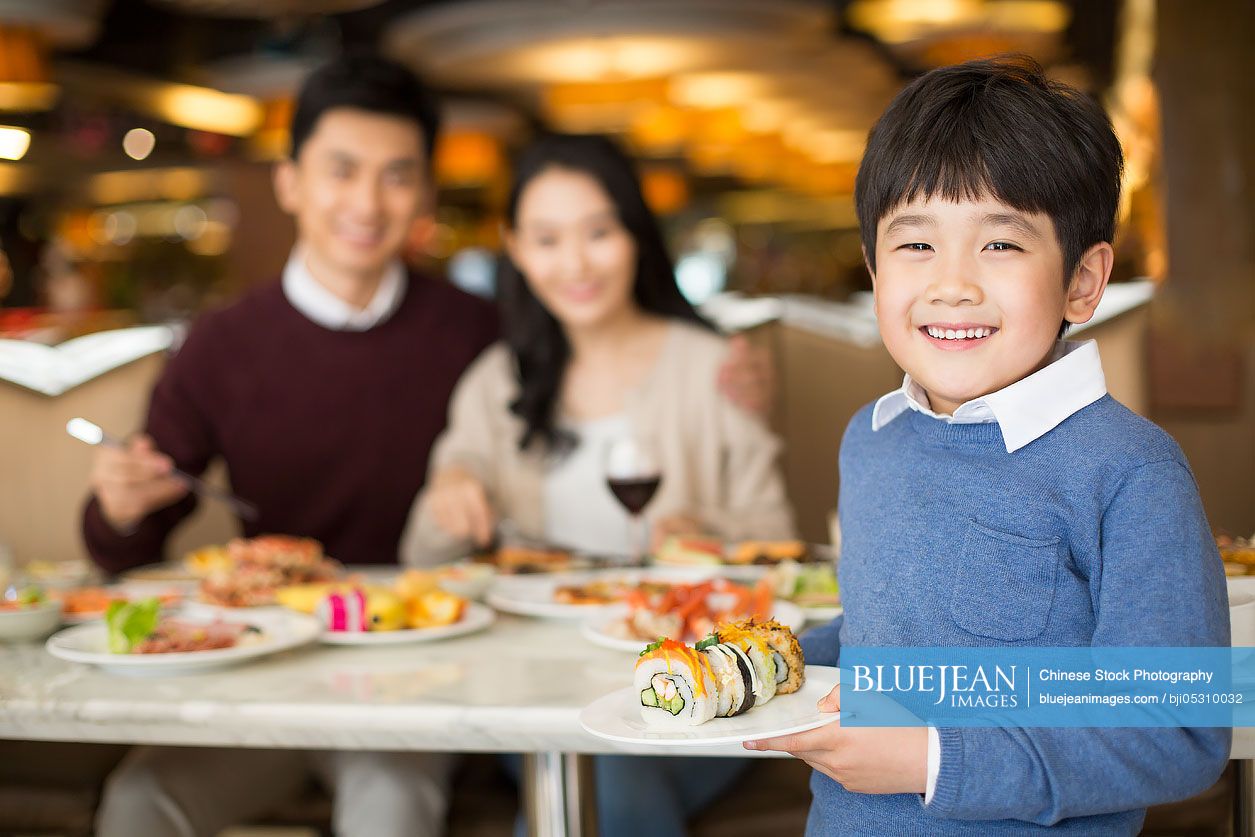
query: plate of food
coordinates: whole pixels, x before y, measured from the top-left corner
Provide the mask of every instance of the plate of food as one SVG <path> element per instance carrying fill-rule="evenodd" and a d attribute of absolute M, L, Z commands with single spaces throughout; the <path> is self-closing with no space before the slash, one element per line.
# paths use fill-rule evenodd
<path fill-rule="evenodd" d="M 767 577 L 777 597 L 800 607 L 809 621 L 815 622 L 831 620 L 843 612 L 840 601 L 839 588 L 835 565 L 829 562 L 817 563 L 802 563 L 786 560 L 770 568 L 767 573 Z"/>
<path fill-rule="evenodd" d="M 303 645 L 316 639 L 322 630 L 312 617 L 276 608 L 254 610 L 245 618 L 223 618 L 221 614 L 182 612 L 172 615 L 162 614 L 160 600 L 153 598 L 137 602 L 115 602 L 110 605 L 105 619 L 67 628 L 50 637 L 45 646 L 50 654 L 64 660 L 95 665 L 110 672 L 141 675 L 179 674 L 213 668 L 273 654 Z"/>
<path fill-rule="evenodd" d="M 662 566 L 772 566 L 787 561 L 802 563 L 832 561 L 831 548 L 798 540 L 726 542 L 706 537 L 671 536 L 662 543 L 653 557 L 654 564 Z"/>
<path fill-rule="evenodd" d="M 496 609 L 513 614 L 543 618 L 570 619 L 585 619 L 601 610 L 627 601 L 638 594 L 647 595 L 664 592 L 675 584 L 696 583 L 727 575 L 742 577 L 734 568 L 690 567 L 657 567 L 645 569 L 604 569 L 545 575 L 496 578 L 485 599 Z M 762 571 L 752 568 L 743 576 L 746 581 L 762 576 Z"/>
<path fill-rule="evenodd" d="M 751 587 L 721 577 L 696 584 L 674 584 L 664 591 L 633 595 L 630 600 L 592 615 L 581 625 L 581 633 L 593 644 L 616 650 L 639 653 L 644 646 L 662 638 L 691 642 L 697 641 L 710 634 L 716 624 L 749 618 L 772 619 L 794 631 L 800 631 L 808 618 L 796 604 L 773 598 L 763 582 Z"/>
<path fill-rule="evenodd" d="M 476 632 L 490 626 L 496 617 L 491 609 L 451 593 L 440 586 L 436 572 L 409 569 L 390 584 L 349 581 L 298 585 L 278 589 L 275 597 L 282 606 L 316 617 L 322 629 L 321 639 L 324 643 L 339 645 L 386 645 L 439 640 Z"/>
<path fill-rule="evenodd" d="M 207 549 L 199 552 L 208 556 L 198 566 L 205 574 L 200 583 L 198 602 L 215 606 L 236 608 L 274 605 L 276 591 L 282 587 L 333 581 L 342 575 L 344 569 L 339 563 L 324 556 L 322 545 L 313 539 L 279 535 L 266 535 L 248 539 L 236 539 L 227 544 L 224 556 Z"/>
<path fill-rule="evenodd" d="M 572 571 L 590 566 L 588 559 L 578 556 L 569 550 L 557 548 L 522 546 L 502 546 L 494 551 L 474 556 L 471 562 L 490 565 L 500 575 L 526 575 Z"/>
<path fill-rule="evenodd" d="M 178 607 L 185 598 L 184 592 L 176 587 L 157 589 L 151 583 L 143 585 L 120 585 L 89 587 L 81 587 L 53 593 L 52 597 L 60 600 L 63 610 L 62 621 L 67 624 L 79 624 L 105 618 L 109 606 L 114 602 L 137 601 L 148 598 L 158 598 L 162 608 L 167 610 Z"/>
<path fill-rule="evenodd" d="M 580 723 L 587 732 L 604 739 L 630 744 L 664 746 L 704 746 L 739 743 L 809 730 L 837 721 L 841 713 L 819 712 L 817 702 L 839 684 L 840 674 L 836 668 L 805 665 L 801 649 L 790 629 L 773 621 L 744 620 L 717 625 L 711 635 L 694 645 L 666 639 L 650 644 L 635 661 L 632 684 L 602 697 L 581 710 Z"/>

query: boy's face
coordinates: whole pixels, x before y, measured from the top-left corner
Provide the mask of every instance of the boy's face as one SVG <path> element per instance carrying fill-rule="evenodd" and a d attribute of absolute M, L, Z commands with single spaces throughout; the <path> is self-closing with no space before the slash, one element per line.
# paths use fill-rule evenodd
<path fill-rule="evenodd" d="M 404 117 L 339 107 L 323 113 L 302 146 L 297 160 L 280 162 L 276 175 L 276 188 L 281 206 L 296 218 L 300 240 L 307 247 L 310 260 L 320 268 L 350 278 L 375 279 L 399 253 L 414 220 L 429 207 L 429 188 L 420 127 Z"/>
<path fill-rule="evenodd" d="M 1080 303 L 1064 284 L 1062 252 L 1049 216 L 1018 211 L 992 198 L 954 202 L 930 197 L 896 207 L 878 222 L 873 280 L 876 312 L 883 341 L 895 361 L 927 392 L 933 411 L 950 415 L 960 404 L 1000 389 L 1033 373 L 1048 361 L 1062 321 L 1087 322 L 1102 292 Z"/>

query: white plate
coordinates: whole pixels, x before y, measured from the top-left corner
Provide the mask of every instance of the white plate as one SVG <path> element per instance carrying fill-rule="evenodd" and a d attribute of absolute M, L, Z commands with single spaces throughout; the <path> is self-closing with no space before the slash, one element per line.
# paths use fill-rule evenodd
<path fill-rule="evenodd" d="M 615 606 L 613 610 L 605 610 L 588 619 L 581 627 L 581 634 L 591 642 L 600 646 L 617 650 L 639 653 L 652 640 L 629 639 L 618 636 L 608 630 L 609 624 L 624 617 L 626 609 L 621 606 Z M 806 614 L 796 605 L 786 601 L 777 600 L 773 606 L 772 617 L 796 633 L 800 633 L 807 620 Z"/>
<path fill-rule="evenodd" d="M 635 583 L 646 579 L 677 583 L 695 583 L 712 578 L 721 577 L 741 581 L 752 581 L 764 572 L 757 568 L 712 567 L 658 567 L 630 569 L 606 569 L 542 575 L 498 576 L 487 594 L 487 602 L 499 611 L 533 617 L 557 619 L 585 619 L 617 604 L 572 605 L 554 602 L 554 593 L 559 586 L 584 584 L 592 581 L 620 579 Z"/>
<path fill-rule="evenodd" d="M 822 713 L 817 710 L 817 702 L 839 683 L 840 675 L 837 668 L 807 665 L 806 682 L 798 692 L 773 698 L 769 703 L 732 718 L 716 718 L 699 725 L 678 729 L 661 729 L 649 726 L 642 720 L 638 693 L 631 685 L 604 696 L 585 707 L 579 717 L 582 727 L 595 736 L 616 742 L 662 746 L 700 746 L 732 744 L 806 731 L 834 722 L 840 717 L 840 713 Z"/>
<path fill-rule="evenodd" d="M 200 651 L 153 654 L 112 654 L 107 651 L 107 628 L 102 620 L 64 629 L 48 639 L 45 648 L 54 656 L 65 660 L 96 665 L 107 671 L 126 674 L 149 675 L 179 674 L 227 665 L 280 652 L 309 643 L 319 636 L 322 627 L 312 617 L 274 608 L 226 616 L 227 621 L 245 623 L 261 628 L 262 634 L 256 639 L 231 648 Z M 178 617 L 190 621 L 213 621 L 212 614 L 183 611 Z"/>
<path fill-rule="evenodd" d="M 321 641 L 325 644 L 351 646 L 364 646 L 387 645 L 435 641 L 469 634 L 480 631 L 490 626 L 495 619 L 495 613 L 489 608 L 481 604 L 469 602 L 461 620 L 451 625 L 431 628 L 368 632 L 336 632 L 324 631 L 321 636 Z"/>

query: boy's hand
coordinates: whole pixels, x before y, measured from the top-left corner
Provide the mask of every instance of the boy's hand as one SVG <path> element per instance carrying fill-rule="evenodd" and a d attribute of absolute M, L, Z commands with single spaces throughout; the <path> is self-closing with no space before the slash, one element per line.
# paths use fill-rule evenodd
<path fill-rule="evenodd" d="M 876 794 L 905 793 L 925 793 L 927 784 L 927 729 L 922 727 L 886 728 L 861 727 L 843 728 L 839 720 L 814 730 L 775 738 L 745 742 L 744 748 L 754 750 L 774 750 L 788 752 L 836 781 L 849 791 Z M 818 702 L 820 710 L 829 712 L 840 710 L 839 685 Z"/>

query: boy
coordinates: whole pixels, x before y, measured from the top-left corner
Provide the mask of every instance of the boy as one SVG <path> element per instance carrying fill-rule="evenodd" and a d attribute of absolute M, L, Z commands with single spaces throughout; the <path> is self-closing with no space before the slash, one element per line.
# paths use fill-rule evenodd
<path fill-rule="evenodd" d="M 858 412 L 847 429 L 840 454 L 843 617 L 803 638 L 808 662 L 836 665 L 841 646 L 1225 646 L 1229 641 L 1224 577 L 1188 464 L 1172 439 L 1107 396 L 1096 344 L 1056 342 L 1066 325 L 1090 320 L 1108 281 L 1122 165 L 1120 146 L 1100 108 L 1076 92 L 1050 81 L 1029 61 L 971 62 L 930 72 L 902 90 L 873 130 L 857 179 L 856 199 L 882 340 L 906 374 L 903 387 Z M 788 751 L 816 767 L 808 834 L 1137 833 L 1148 805 L 1187 797 L 1213 784 L 1228 757 L 1230 732 L 1222 729 L 849 728 L 836 725 L 745 746 Z M 839 708 L 836 688 L 820 705 Z"/>

